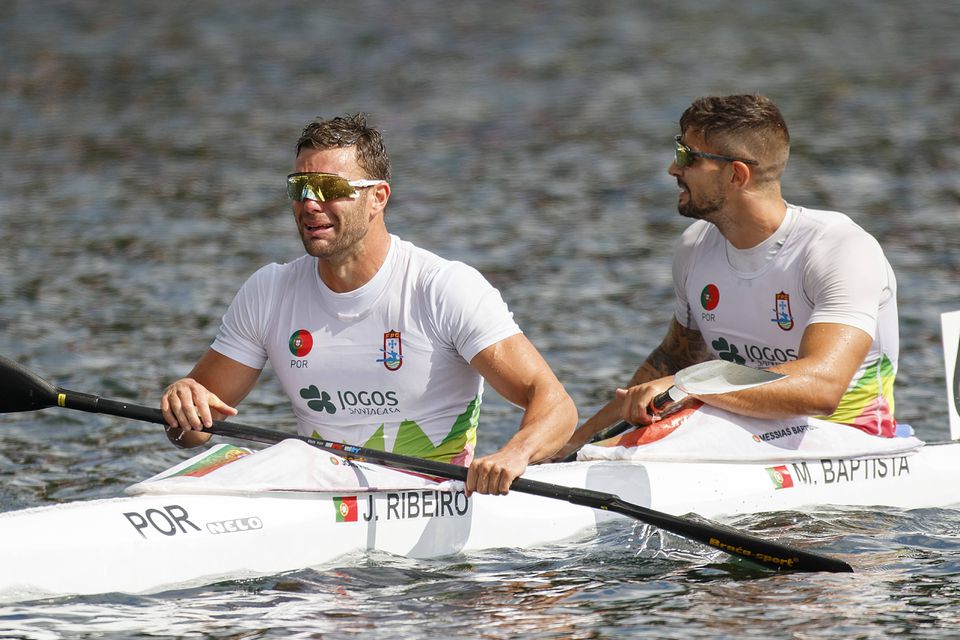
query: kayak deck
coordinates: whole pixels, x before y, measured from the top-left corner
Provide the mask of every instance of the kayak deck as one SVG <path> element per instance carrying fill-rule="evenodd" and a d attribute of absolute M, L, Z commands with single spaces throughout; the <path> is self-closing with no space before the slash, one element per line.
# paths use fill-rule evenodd
<path fill-rule="evenodd" d="M 0 601 L 110 592 L 146 593 L 274 574 L 326 564 L 346 554 L 374 550 L 415 558 L 443 557 L 473 550 L 505 547 L 524 548 L 558 542 L 592 533 L 599 523 L 622 516 L 561 501 L 515 492 L 505 496 L 475 495 L 468 499 L 460 488 L 448 484 L 441 488 L 376 491 L 270 491 L 243 493 L 150 494 L 41 507 L 0 514 L 0 535 L 18 543 L 0 548 Z M 843 458 L 760 464 L 588 461 L 530 467 L 525 478 L 617 494 L 628 502 L 675 515 L 695 513 L 708 518 L 827 505 L 913 508 L 955 505 L 958 501 L 955 488 L 960 481 L 960 443 L 929 444 L 913 454 L 870 458 Z"/>

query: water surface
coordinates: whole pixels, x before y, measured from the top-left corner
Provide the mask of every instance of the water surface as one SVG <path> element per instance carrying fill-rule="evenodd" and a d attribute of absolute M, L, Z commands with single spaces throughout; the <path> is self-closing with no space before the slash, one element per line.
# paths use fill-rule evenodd
<path fill-rule="evenodd" d="M 699 94 L 760 91 L 779 102 L 795 140 L 783 192 L 792 203 L 844 211 L 880 239 L 899 279 L 902 330 L 896 413 L 929 441 L 948 437 L 938 314 L 960 308 L 960 85 L 960 4 L 930 1 L 804 0 L 789 2 L 652 1 L 388 2 L 132 2 L 6 2 L 0 12 L 0 351 L 70 389 L 154 405 L 164 384 L 186 373 L 209 343 L 224 309 L 243 280 L 259 266 L 301 254 L 281 185 L 299 129 L 313 116 L 365 111 L 385 131 L 396 175 L 387 221 L 392 231 L 445 256 L 475 264 L 500 288 L 527 334 L 540 347 L 586 415 L 600 406 L 661 338 L 671 312 L 670 255 L 685 222 L 675 213 L 676 185 L 666 173 L 679 114 Z M 960 552 L 958 511 L 822 510 L 810 513 L 766 514 L 732 519 L 737 527 L 843 556 L 858 568 L 856 576 L 774 575 L 629 522 L 569 544 L 525 551 L 499 550 L 430 562 L 371 555 L 285 576 L 149 596 L 108 595 L 0 607 L 0 637 L 218 638 L 375 637 L 595 638 L 600 637 L 938 637 L 955 630 Z M 53 411 L 0 417 L 0 506 L 3 510 L 109 496 L 185 457 L 167 446 L 157 427 L 97 415 Z M 269 372 L 242 408 L 242 421 L 287 429 L 293 424 L 286 401 Z M 489 392 L 480 451 L 493 451 L 517 428 L 518 412 Z"/>

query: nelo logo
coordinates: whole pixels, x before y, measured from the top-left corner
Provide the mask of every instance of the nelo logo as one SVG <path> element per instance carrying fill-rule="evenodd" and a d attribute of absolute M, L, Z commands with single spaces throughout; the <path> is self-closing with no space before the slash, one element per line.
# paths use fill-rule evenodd
<path fill-rule="evenodd" d="M 206 523 L 207 530 L 212 534 L 219 534 L 258 530 L 263 528 L 263 522 L 259 517 L 253 516 L 252 517 L 242 518 Z"/>

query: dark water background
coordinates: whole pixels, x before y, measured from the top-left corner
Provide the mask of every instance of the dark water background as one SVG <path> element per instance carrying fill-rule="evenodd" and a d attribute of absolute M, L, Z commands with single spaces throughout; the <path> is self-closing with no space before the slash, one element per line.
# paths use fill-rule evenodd
<path fill-rule="evenodd" d="M 560 375 L 585 415 L 596 409 L 660 339 L 671 311 L 670 254 L 685 221 L 675 213 L 676 185 L 665 173 L 680 112 L 698 95 L 760 91 L 779 102 L 795 141 L 783 191 L 792 203 L 844 211 L 879 238 L 900 279 L 901 349 L 897 413 L 929 441 L 948 437 L 939 313 L 960 308 L 960 4 L 952 1 L 798 0 L 793 2 L 559 1 L 145 2 L 0 2 L 0 351 L 66 388 L 154 405 L 164 384 L 186 373 L 213 336 L 221 314 L 243 280 L 260 265 L 301 254 L 282 187 L 298 132 L 310 118 L 365 110 L 385 132 L 396 175 L 387 222 L 393 232 L 448 257 L 475 264 L 501 289 L 523 327 Z M 825 510 L 737 517 L 736 526 L 842 555 L 858 568 L 856 576 L 772 575 L 626 523 L 572 544 L 527 551 L 500 550 L 424 563 L 377 555 L 281 577 L 144 597 L 112 595 L 0 607 L 0 637 L 215 638 L 425 637 L 542 638 L 654 637 L 937 638 L 960 632 L 960 513 L 953 510 Z M 0 417 L 0 510 L 117 495 L 125 486 L 181 460 L 156 427 L 90 414 L 54 410 Z M 242 407 L 242 421 L 284 428 L 293 425 L 285 399 L 269 375 Z M 519 415 L 490 392 L 480 452 L 492 451 L 514 431 Z"/>

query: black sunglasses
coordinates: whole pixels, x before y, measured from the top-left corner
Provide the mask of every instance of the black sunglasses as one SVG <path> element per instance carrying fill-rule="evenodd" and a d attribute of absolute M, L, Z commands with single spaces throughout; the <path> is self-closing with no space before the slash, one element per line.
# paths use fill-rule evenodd
<path fill-rule="evenodd" d="M 757 161 L 748 159 L 738 158 L 704 152 L 696 151 L 687 146 L 681 142 L 681 135 L 675 135 L 676 148 L 674 163 L 681 168 L 691 166 L 695 161 L 697 157 L 730 162 L 737 161 L 752 165 L 759 165 Z"/>

